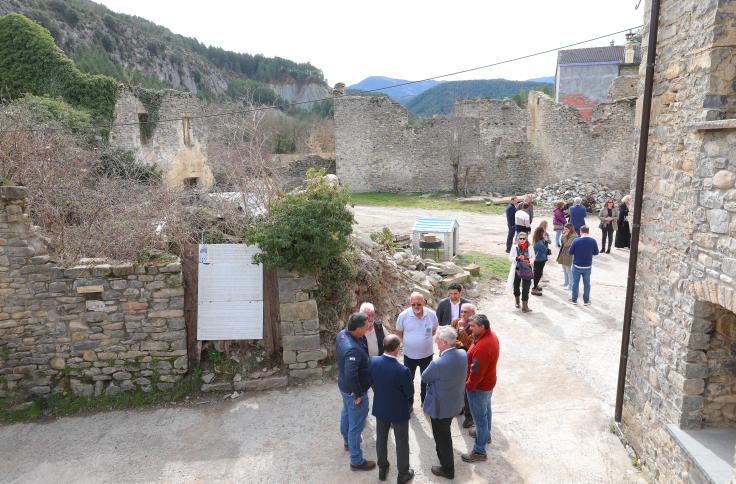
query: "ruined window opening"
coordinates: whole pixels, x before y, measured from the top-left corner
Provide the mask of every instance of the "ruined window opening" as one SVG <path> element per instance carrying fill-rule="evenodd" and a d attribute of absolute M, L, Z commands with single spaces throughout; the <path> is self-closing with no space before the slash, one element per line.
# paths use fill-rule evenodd
<path fill-rule="evenodd" d="M 192 189 L 197 188 L 198 184 L 198 177 L 188 177 L 190 178 L 185 178 L 183 181 L 184 187 L 188 189 Z"/>
<path fill-rule="evenodd" d="M 192 147 L 191 132 L 191 125 L 189 113 L 185 113 L 182 118 L 182 125 L 183 137 L 184 145 L 188 147 Z"/>
<path fill-rule="evenodd" d="M 139 128 L 141 143 L 145 145 L 150 141 L 149 134 L 148 125 L 149 117 L 147 113 L 139 113 L 138 116 Z"/>

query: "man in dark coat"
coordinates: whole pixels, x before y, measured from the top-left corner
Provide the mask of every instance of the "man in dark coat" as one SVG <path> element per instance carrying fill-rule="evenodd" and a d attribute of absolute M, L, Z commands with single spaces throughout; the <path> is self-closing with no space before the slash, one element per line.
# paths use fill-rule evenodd
<path fill-rule="evenodd" d="M 462 295 L 463 287 L 460 283 L 451 283 L 448 288 L 448 297 L 441 300 L 437 307 L 436 314 L 440 326 L 450 325 L 453 320 L 460 317 L 460 309 L 463 303 L 470 302 L 460 296 Z"/>
<path fill-rule="evenodd" d="M 516 196 L 513 196 L 510 201 L 506 208 L 505 212 L 507 221 L 508 232 L 506 244 L 506 253 L 510 253 L 511 248 L 515 234 L 516 229 L 515 222 L 515 214 L 517 209 L 518 199 Z"/>
<path fill-rule="evenodd" d="M 367 315 L 360 313 L 354 313 L 349 317 L 347 327 L 339 332 L 336 337 L 336 361 L 339 370 L 338 379 L 338 386 L 342 396 L 343 404 L 341 415 L 340 429 L 344 442 L 345 449 L 350 452 L 350 466 L 352 470 L 370 470 L 376 467 L 376 462 L 364 459 L 360 445 L 362 432 L 364 428 L 369 407 L 367 392 L 371 385 L 371 377 L 369 367 L 369 360 L 364 335 L 369 326 Z"/>
<path fill-rule="evenodd" d="M 372 413 L 376 418 L 376 448 L 379 471 L 379 480 L 385 481 L 389 467 L 387 455 L 387 445 L 389 430 L 393 426 L 396 445 L 398 476 L 397 483 L 406 483 L 414 477 L 414 471 L 409 468 L 409 440 L 408 431 L 410 414 L 409 410 L 414 392 L 414 387 L 409 369 L 397 360 L 401 342 L 398 336 L 389 334 L 382 343 L 384 351 L 383 356 L 372 356 L 370 368 L 373 385 L 374 397 Z"/>

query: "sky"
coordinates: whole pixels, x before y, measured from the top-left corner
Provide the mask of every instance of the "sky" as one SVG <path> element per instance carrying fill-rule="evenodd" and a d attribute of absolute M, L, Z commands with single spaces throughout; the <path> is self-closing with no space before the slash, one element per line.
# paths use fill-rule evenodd
<path fill-rule="evenodd" d="M 299 62 L 309 62 L 321 69 L 330 85 L 341 82 L 351 85 L 369 76 L 383 76 L 401 79 L 418 80 L 551 49 L 602 35 L 607 37 L 578 47 L 605 46 L 613 39 L 618 46 L 624 43 L 624 34 L 606 35 L 643 24 L 644 6 L 636 7 L 642 0 L 455 0 L 442 2 L 407 0 L 375 0 L 370 2 L 305 0 L 295 1 L 271 0 L 261 1 L 189 0 L 96 0 L 114 11 L 142 17 L 187 37 L 194 37 L 206 44 L 238 52 L 281 57 Z M 446 80 L 502 78 L 522 80 L 554 75 L 556 54 L 550 53 L 529 59 L 445 78 Z"/>

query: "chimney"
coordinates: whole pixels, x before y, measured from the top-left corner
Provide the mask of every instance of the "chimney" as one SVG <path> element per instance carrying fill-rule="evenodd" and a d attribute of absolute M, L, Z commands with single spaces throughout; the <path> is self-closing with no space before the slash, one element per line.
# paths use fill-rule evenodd
<path fill-rule="evenodd" d="M 342 96 L 345 94 L 346 90 L 346 86 L 344 83 L 340 82 L 336 84 L 335 85 L 333 89 L 333 96 L 337 97 L 338 96 Z"/>
<path fill-rule="evenodd" d="M 624 47 L 624 64 L 633 64 L 635 61 L 635 50 L 639 43 L 637 40 L 636 35 L 630 31 L 626 35 L 626 43 Z"/>

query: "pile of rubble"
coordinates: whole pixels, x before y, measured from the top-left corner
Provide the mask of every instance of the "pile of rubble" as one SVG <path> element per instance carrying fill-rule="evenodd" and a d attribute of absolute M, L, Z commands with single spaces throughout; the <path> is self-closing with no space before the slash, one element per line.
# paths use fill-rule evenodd
<path fill-rule="evenodd" d="M 444 262 L 438 262 L 432 259 L 423 259 L 418 255 L 413 253 L 408 249 L 403 249 L 396 252 L 392 256 L 397 265 L 416 285 L 415 290 L 423 293 L 428 299 L 432 299 L 435 289 L 442 285 L 447 286 L 453 283 L 458 283 L 469 286 L 465 294 L 469 297 L 475 297 L 479 294 L 475 288 L 476 283 L 471 280 L 471 275 L 479 275 L 479 267 L 475 265 L 462 267 L 450 261 Z"/>
<path fill-rule="evenodd" d="M 555 202 L 559 200 L 570 202 L 574 197 L 578 196 L 584 199 L 590 197 L 589 200 L 594 202 L 594 207 L 589 207 L 589 209 L 599 210 L 607 200 L 613 199 L 617 207 L 626 192 L 612 189 L 600 183 L 585 181 L 577 177 L 573 178 L 569 178 L 543 188 L 537 188 L 535 197 L 538 204 L 547 208 L 552 208 Z"/>

